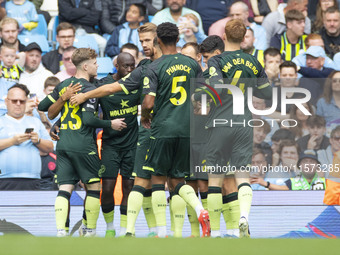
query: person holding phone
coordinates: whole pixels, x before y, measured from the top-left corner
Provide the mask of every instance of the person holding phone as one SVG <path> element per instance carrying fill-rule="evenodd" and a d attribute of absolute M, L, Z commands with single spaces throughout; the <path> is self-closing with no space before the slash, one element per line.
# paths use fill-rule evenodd
<path fill-rule="evenodd" d="M 37 118 L 25 115 L 26 104 L 28 99 L 29 91 L 25 85 L 20 84 L 16 84 L 9 88 L 5 103 L 7 107 L 7 114 L 0 117 L 0 190 L 38 190 L 40 185 L 41 160 L 40 156 L 40 152 L 48 153 L 53 151 L 53 144 L 42 122 Z"/>

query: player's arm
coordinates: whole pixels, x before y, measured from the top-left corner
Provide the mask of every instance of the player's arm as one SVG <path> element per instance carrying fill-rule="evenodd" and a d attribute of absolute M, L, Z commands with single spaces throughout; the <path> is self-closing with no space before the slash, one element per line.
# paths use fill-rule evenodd
<path fill-rule="evenodd" d="M 74 95 L 79 91 L 81 90 L 81 86 L 80 83 L 74 84 L 73 85 L 73 81 L 66 89 L 66 90 L 48 109 L 48 117 L 51 119 L 53 119 L 58 116 L 58 115 L 62 109 L 66 101 L 67 101 Z"/>
<path fill-rule="evenodd" d="M 254 89 L 253 96 L 263 99 L 272 99 L 272 88 L 266 74 L 264 70 L 261 65 L 261 70 L 257 78 L 257 82 L 256 85 Z M 258 66 L 260 65 L 259 63 Z"/>
<path fill-rule="evenodd" d="M 141 68 L 137 68 L 132 72 L 127 75 L 118 81 L 113 83 L 104 85 L 99 87 L 99 88 L 89 91 L 85 93 L 80 93 L 76 95 L 73 96 L 70 101 L 72 105 L 79 105 L 88 100 L 92 98 L 99 98 L 113 94 L 118 92 L 123 91 L 127 94 L 129 94 L 129 90 L 130 91 L 134 90 L 139 87 L 139 85 L 141 78 L 140 74 L 141 70 Z"/>
<path fill-rule="evenodd" d="M 151 124 L 152 116 L 151 112 L 154 106 L 155 96 L 149 95 L 145 95 L 145 97 L 142 104 L 141 118 L 141 122 L 144 128 L 150 128 Z"/>
<path fill-rule="evenodd" d="M 143 81 L 143 94 L 145 94 L 145 96 L 142 104 L 141 119 L 141 124 L 146 128 L 150 128 L 151 126 L 152 115 L 151 112 L 153 110 L 156 94 L 157 92 L 158 80 L 157 76 L 152 68 L 148 69 L 147 74 L 144 78 Z"/>

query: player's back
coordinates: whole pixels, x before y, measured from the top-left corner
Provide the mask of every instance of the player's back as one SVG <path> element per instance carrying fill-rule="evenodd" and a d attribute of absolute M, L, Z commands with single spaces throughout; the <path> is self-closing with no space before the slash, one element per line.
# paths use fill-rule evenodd
<path fill-rule="evenodd" d="M 90 153 L 97 150 L 95 140 L 95 129 L 91 127 L 85 126 L 83 122 L 83 112 L 87 110 L 94 112 L 96 109 L 96 103 L 97 99 L 90 99 L 90 100 L 78 106 L 71 105 L 69 101 L 65 102 L 61 112 L 61 120 L 60 133 L 59 135 L 60 139 L 57 144 L 57 150 L 69 151 L 85 153 Z M 79 82 L 82 86 L 82 93 L 95 89 L 95 86 L 86 80 L 84 79 L 79 79 L 72 77 L 58 85 L 58 92 L 60 97 L 64 93 L 68 85 L 73 81 L 73 85 Z"/>
<path fill-rule="evenodd" d="M 180 54 L 175 54 L 173 55 L 164 55 L 159 59 L 150 64 L 148 71 L 143 83 L 143 93 L 155 96 L 154 115 L 152 122 L 151 131 L 151 136 L 158 138 L 189 137 L 190 119 L 190 80 L 201 75 L 201 69 L 197 62 L 191 58 Z"/>
<path fill-rule="evenodd" d="M 213 119 L 223 119 L 232 120 L 235 122 L 251 119 L 252 116 L 250 111 L 246 102 L 248 95 L 248 88 L 251 87 L 255 89 L 258 88 L 269 86 L 268 80 L 262 65 L 258 62 L 256 58 L 249 54 L 245 53 L 241 50 L 229 52 L 227 51 L 219 55 L 213 57 L 209 59 L 208 64 L 210 79 L 210 84 L 221 84 L 221 83 L 235 86 L 239 88 L 243 95 L 243 98 L 237 98 L 237 101 L 243 101 L 244 111 L 244 115 L 234 115 L 233 107 L 235 106 L 233 100 L 235 93 L 231 93 L 231 91 L 226 88 L 220 89 L 218 90 L 222 103 L 222 105 L 213 106 L 210 116 L 210 126 L 211 126 Z M 222 78 L 224 82 L 221 82 Z"/>

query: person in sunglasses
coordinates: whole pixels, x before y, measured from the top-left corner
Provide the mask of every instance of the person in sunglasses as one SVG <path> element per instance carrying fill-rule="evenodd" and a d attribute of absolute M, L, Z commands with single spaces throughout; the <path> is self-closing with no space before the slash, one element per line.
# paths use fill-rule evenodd
<path fill-rule="evenodd" d="M 53 151 L 53 144 L 42 122 L 37 118 L 25 115 L 26 103 L 28 99 L 29 91 L 25 85 L 16 83 L 9 89 L 5 103 L 7 107 L 7 114 L 0 117 L 0 190 L 38 190 L 40 187 L 40 181 L 41 163 L 40 152 L 49 153 Z"/>

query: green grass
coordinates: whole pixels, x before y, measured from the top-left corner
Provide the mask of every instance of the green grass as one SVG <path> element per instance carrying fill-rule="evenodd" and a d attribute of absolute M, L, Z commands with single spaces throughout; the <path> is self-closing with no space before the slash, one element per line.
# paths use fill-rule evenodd
<path fill-rule="evenodd" d="M 150 254 L 164 255 L 168 254 L 175 255 L 203 254 L 208 255 L 217 255 L 228 254 L 233 255 L 238 254 L 281 255 L 324 254 L 331 255 L 339 254 L 340 240 L 304 239 L 232 239 L 192 238 L 179 239 L 171 238 L 162 239 L 154 238 L 86 238 L 78 238 L 74 237 L 64 238 L 40 237 L 32 237 L 19 235 L 15 236 L 0 236 L 0 255 L 11 255 L 15 254 L 26 255 L 44 255 L 89 254 L 93 255 L 112 254 L 123 255 L 127 254 L 132 255 L 152 255 Z"/>

